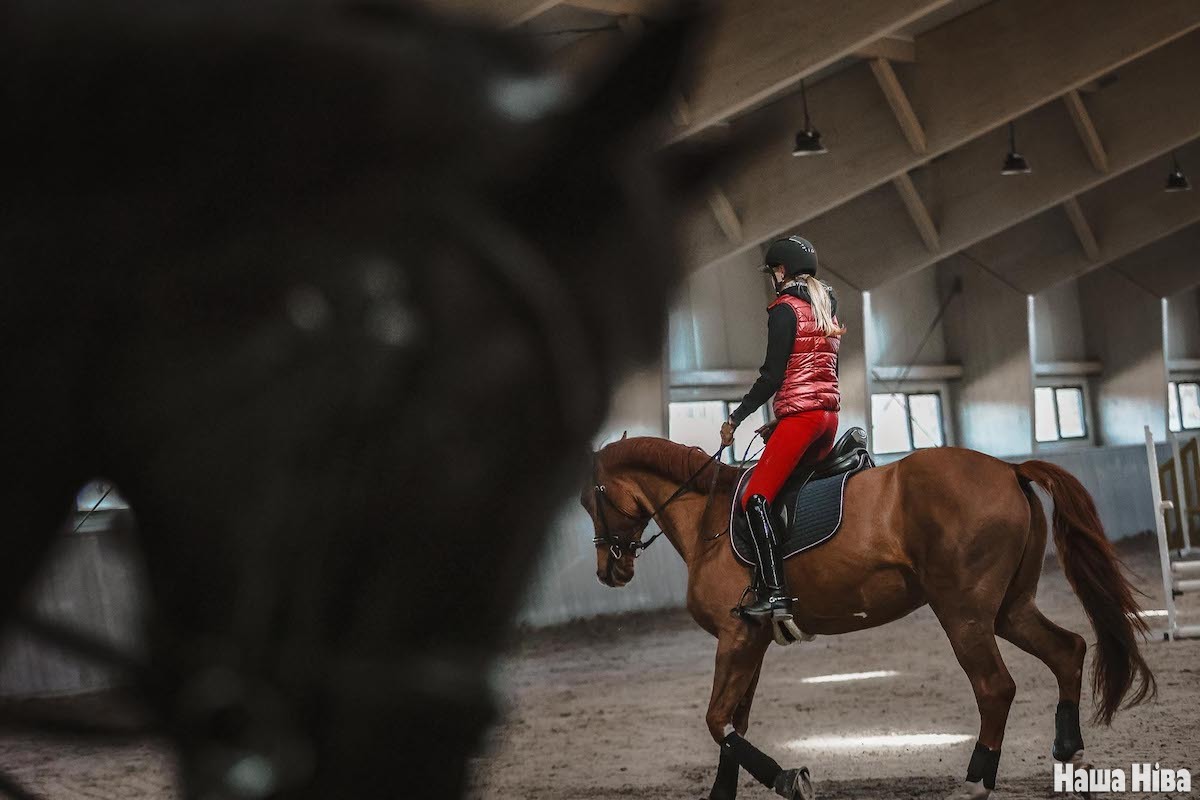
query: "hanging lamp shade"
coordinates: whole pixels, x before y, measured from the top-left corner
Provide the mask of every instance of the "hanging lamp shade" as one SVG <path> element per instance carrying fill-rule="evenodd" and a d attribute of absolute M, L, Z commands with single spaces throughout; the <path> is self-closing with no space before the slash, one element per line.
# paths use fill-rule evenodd
<path fill-rule="evenodd" d="M 1015 123 L 1009 122 L 1009 151 L 1006 156 L 1000 173 L 1005 176 L 1014 175 L 1028 174 L 1033 171 L 1024 156 L 1017 152 L 1015 141 Z"/>
<path fill-rule="evenodd" d="M 811 155 L 823 154 L 828 152 L 822 143 L 820 133 L 813 129 L 806 129 L 797 133 L 795 139 L 795 145 L 791 155 L 799 157 Z"/>
<path fill-rule="evenodd" d="M 1172 156 L 1173 163 L 1172 170 L 1168 175 L 1164 191 L 1169 192 L 1177 192 L 1190 190 L 1191 186 L 1178 161 L 1177 155 L 1173 153 Z"/>
<path fill-rule="evenodd" d="M 804 118 L 804 128 L 796 134 L 792 155 L 798 157 L 828 153 L 821 140 L 821 135 L 811 124 L 807 102 L 805 83 L 802 79 L 800 87 Z"/>

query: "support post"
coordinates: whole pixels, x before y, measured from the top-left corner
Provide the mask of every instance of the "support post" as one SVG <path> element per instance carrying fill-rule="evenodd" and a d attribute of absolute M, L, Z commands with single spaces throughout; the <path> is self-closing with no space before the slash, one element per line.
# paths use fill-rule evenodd
<path fill-rule="evenodd" d="M 1144 427 L 1153 505 L 1159 546 L 1160 565 L 1164 595 L 1164 606 L 1167 612 L 1167 629 L 1164 637 L 1169 640 L 1176 637 L 1177 628 L 1176 611 L 1173 593 L 1173 579 L 1161 491 L 1159 483 L 1158 461 L 1152 431 L 1148 425 Z"/>
<path fill-rule="evenodd" d="M 1168 439 L 1171 445 L 1175 468 L 1174 472 L 1176 485 L 1176 497 L 1180 507 L 1179 513 L 1182 542 L 1181 556 L 1189 556 L 1192 551 L 1190 539 L 1190 524 L 1187 499 L 1185 492 L 1185 481 L 1178 437 L 1168 430 Z"/>

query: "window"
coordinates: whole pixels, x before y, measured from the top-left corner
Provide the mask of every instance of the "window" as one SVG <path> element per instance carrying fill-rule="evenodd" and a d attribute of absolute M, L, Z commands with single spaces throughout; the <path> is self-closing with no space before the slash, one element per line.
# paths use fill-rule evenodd
<path fill-rule="evenodd" d="M 1169 426 L 1172 431 L 1200 429 L 1200 382 L 1194 381 L 1185 381 L 1177 382 L 1173 381 L 1168 384 Z"/>
<path fill-rule="evenodd" d="M 1037 442 L 1051 442 L 1063 440 L 1082 439 L 1087 437 L 1086 420 L 1083 389 L 1079 386 L 1044 386 L 1035 388 L 1035 434 Z"/>
<path fill-rule="evenodd" d="M 940 393 L 925 392 L 921 393 L 892 393 L 872 395 L 872 419 L 873 451 L 878 454 L 900 453 L 918 449 L 943 446 L 945 442 Z"/>
<path fill-rule="evenodd" d="M 739 404 L 741 400 L 719 401 L 695 401 L 673 402 L 669 403 L 669 438 L 675 442 L 699 447 L 711 454 L 720 443 L 720 426 Z M 769 422 L 765 405 L 741 423 L 736 432 L 731 454 L 727 448 L 722 459 L 728 463 L 738 463 L 744 457 L 754 457 L 756 451 L 761 444 L 761 439 L 747 452 L 756 429 Z"/>
<path fill-rule="evenodd" d="M 117 492 L 113 484 L 99 480 L 90 482 L 84 486 L 76 496 L 76 511 L 83 513 L 89 513 L 93 511 L 104 511 L 129 508 L 127 503 Z"/>

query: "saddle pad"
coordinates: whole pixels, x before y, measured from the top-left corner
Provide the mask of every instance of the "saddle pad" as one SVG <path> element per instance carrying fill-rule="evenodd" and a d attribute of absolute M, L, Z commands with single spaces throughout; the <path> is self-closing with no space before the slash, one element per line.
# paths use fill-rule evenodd
<path fill-rule="evenodd" d="M 821 544 L 830 539 L 839 529 L 842 519 L 845 488 L 851 478 L 872 465 L 865 457 L 857 466 L 844 473 L 807 482 L 793 496 L 781 495 L 775 517 L 777 535 L 781 537 L 781 555 L 785 559 Z M 730 527 L 730 541 L 735 557 L 747 566 L 755 566 L 754 550 L 748 523 L 735 502 Z M 735 497 L 740 497 L 750 472 L 746 472 L 739 484 Z"/>

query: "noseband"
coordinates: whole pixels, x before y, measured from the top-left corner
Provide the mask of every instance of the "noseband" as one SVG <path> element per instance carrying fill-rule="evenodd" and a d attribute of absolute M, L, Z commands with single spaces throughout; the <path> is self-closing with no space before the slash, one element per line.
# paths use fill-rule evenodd
<path fill-rule="evenodd" d="M 639 557 L 640 553 L 647 548 L 662 534 L 661 530 L 645 543 L 640 538 L 649 523 L 667 504 L 665 504 L 645 519 L 624 512 L 608 497 L 606 485 L 596 483 L 593 488 L 595 509 L 602 528 L 602 534 L 594 537 L 593 544 L 598 547 L 607 545 L 610 555 L 614 558 L 620 559 L 626 550 L 635 558 Z M 631 532 L 628 538 L 623 539 L 610 528 L 607 517 L 601 509 L 602 503 L 622 516 L 635 522 L 627 529 Z"/>

